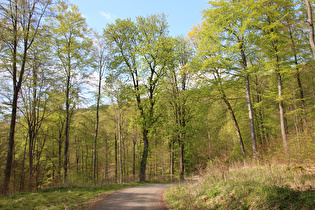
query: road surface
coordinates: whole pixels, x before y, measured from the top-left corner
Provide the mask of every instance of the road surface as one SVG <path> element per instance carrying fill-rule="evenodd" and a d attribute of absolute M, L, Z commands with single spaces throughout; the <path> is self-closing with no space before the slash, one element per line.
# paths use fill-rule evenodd
<path fill-rule="evenodd" d="M 160 210 L 164 209 L 164 210 L 168 209 L 163 199 L 163 195 L 166 189 L 172 186 L 172 184 L 153 184 L 151 185 L 146 185 L 129 188 L 117 191 L 112 194 L 108 195 L 105 199 L 97 203 L 92 209 L 95 210 L 111 209 L 116 210 L 126 210 L 124 209 L 131 210 L 146 210 L 144 209 L 153 210 Z"/>

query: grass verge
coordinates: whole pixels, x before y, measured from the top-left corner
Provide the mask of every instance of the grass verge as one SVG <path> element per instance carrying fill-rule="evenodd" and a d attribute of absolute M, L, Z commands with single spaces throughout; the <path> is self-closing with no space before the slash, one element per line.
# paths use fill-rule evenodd
<path fill-rule="evenodd" d="M 314 171 L 308 170 L 303 167 L 298 167 L 297 171 L 295 167 L 284 167 L 278 166 L 270 167 L 256 166 L 256 167 L 233 169 L 225 170 L 224 172 L 213 167 L 208 169 L 199 181 L 175 186 L 169 189 L 165 194 L 165 199 L 168 206 L 172 209 L 315 209 L 315 175 Z"/>
<path fill-rule="evenodd" d="M 108 194 L 116 190 L 146 184 L 148 183 L 137 183 L 135 184 L 126 184 L 118 185 L 120 184 L 102 186 L 82 187 L 55 188 L 53 188 L 37 192 L 16 194 L 0 198 L 0 209 L 8 210 L 15 209 L 47 209 L 51 210 L 68 209 L 86 209 L 95 203 L 103 198 Z"/>

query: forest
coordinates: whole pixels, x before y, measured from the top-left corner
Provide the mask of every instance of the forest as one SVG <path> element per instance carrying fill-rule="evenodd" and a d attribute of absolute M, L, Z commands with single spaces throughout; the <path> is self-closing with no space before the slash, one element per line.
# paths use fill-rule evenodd
<path fill-rule="evenodd" d="M 202 11 L 203 21 L 197 25 L 185 36 L 170 36 L 167 15 L 155 14 L 126 19 L 116 19 L 114 23 L 106 24 L 100 33 L 89 28 L 78 6 L 61 1 L 45 0 L 3 0 L 0 4 L 0 184 L 2 194 L 31 191 L 60 186 L 100 185 L 149 181 L 169 182 L 180 180 L 205 168 L 208 164 L 213 162 L 240 163 L 251 161 L 261 164 L 315 164 L 315 51 L 312 0 L 221 0 L 209 1 L 208 9 Z"/>

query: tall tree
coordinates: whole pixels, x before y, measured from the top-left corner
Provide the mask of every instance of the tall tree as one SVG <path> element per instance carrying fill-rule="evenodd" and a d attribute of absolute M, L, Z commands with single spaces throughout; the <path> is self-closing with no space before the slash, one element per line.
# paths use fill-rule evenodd
<path fill-rule="evenodd" d="M 300 104 L 300 108 L 302 111 L 301 121 L 299 124 L 301 124 L 301 128 L 303 131 L 306 121 L 306 109 L 304 91 L 302 85 L 301 70 L 303 59 L 310 56 L 304 56 L 310 53 L 304 50 L 309 47 L 306 47 L 307 43 L 302 39 L 299 38 L 301 32 L 301 28 L 299 15 L 296 8 L 297 8 L 298 4 L 296 3 L 288 6 L 286 9 L 288 13 L 284 21 L 284 29 L 287 33 L 288 40 L 290 40 L 287 45 L 291 48 L 291 53 L 289 54 L 292 58 L 292 63 L 295 65 L 292 69 L 294 77 L 296 82 L 295 83 L 297 87 L 295 91 L 296 97 L 299 102 L 296 104 Z"/>
<path fill-rule="evenodd" d="M 228 53 L 220 53 L 226 51 L 226 46 L 222 43 L 220 43 L 220 36 L 216 33 L 210 34 L 208 28 L 209 26 L 211 29 L 211 22 L 206 22 L 202 26 L 195 28 L 193 32 L 190 33 L 190 38 L 192 41 L 193 45 L 197 46 L 196 56 L 193 62 L 194 67 L 200 76 L 199 76 L 203 81 L 207 81 L 211 83 L 215 87 L 216 87 L 220 95 L 220 99 L 222 99 L 226 105 L 231 117 L 237 136 L 239 143 L 242 156 L 244 159 L 246 154 L 244 145 L 238 121 L 237 120 L 234 111 L 228 98 L 225 90 L 229 85 L 229 80 L 233 82 L 233 75 L 231 75 L 230 61 L 228 57 L 227 58 Z M 209 74 L 212 76 L 209 78 Z M 206 25 L 209 23 L 210 26 Z"/>
<path fill-rule="evenodd" d="M 5 45 L 8 51 L 7 63 L 11 65 L 6 67 L 7 71 L 12 77 L 12 95 L 11 105 L 12 103 L 11 120 L 10 133 L 8 141 L 9 142 L 3 187 L 3 192 L 8 193 L 11 174 L 13 156 L 13 152 L 15 141 L 15 128 L 19 95 L 24 78 L 25 71 L 27 71 L 26 66 L 28 58 L 28 53 L 38 35 L 38 31 L 40 28 L 43 17 L 47 12 L 52 4 L 52 0 L 32 0 L 28 1 L 22 0 L 7 0 L 1 3 L 0 8 L 1 23 L 0 27 L 1 31 L 1 40 Z"/>
<path fill-rule="evenodd" d="M 92 57 L 94 58 L 93 66 L 98 76 L 98 82 L 96 98 L 97 102 L 96 103 L 96 115 L 95 132 L 94 136 L 93 157 L 93 175 L 94 183 L 96 182 L 97 166 L 97 144 L 99 129 L 99 112 L 101 99 L 102 87 L 102 83 L 106 69 L 106 65 L 109 61 L 108 48 L 105 41 L 102 36 L 101 36 L 96 32 L 94 32 L 94 39 L 95 37 L 94 45 L 94 49 Z"/>
<path fill-rule="evenodd" d="M 257 44 L 260 43 L 261 48 L 266 52 L 266 57 L 270 59 L 269 61 L 274 71 L 277 80 L 278 102 L 280 121 L 280 127 L 284 149 L 288 156 L 289 152 L 287 134 L 287 129 L 285 116 L 283 88 L 283 72 L 281 62 L 281 54 L 283 54 L 283 46 L 285 42 L 284 38 L 281 31 L 281 27 L 283 18 L 287 15 L 287 10 L 283 9 L 293 2 L 281 0 L 276 2 L 272 2 L 261 0 L 255 7 L 260 15 L 258 18 L 259 22 L 259 28 L 261 28 L 262 36 Z"/>
<path fill-rule="evenodd" d="M 214 84 L 217 85 L 218 90 L 220 94 L 221 99 L 223 100 L 226 105 L 231 117 L 238 139 L 241 151 L 243 158 L 245 158 L 246 154 L 243 139 L 240 129 L 239 124 L 236 118 L 235 113 L 232 108 L 232 106 L 225 92 L 225 91 L 224 87 L 226 82 L 224 80 L 222 74 L 224 74 L 224 73 L 220 71 L 220 68 L 214 67 L 212 70 L 212 74 L 214 78 Z"/>
<path fill-rule="evenodd" d="M 312 6 L 309 0 L 305 0 L 305 3 L 307 11 L 308 18 L 307 22 L 309 26 L 309 36 L 310 44 L 313 52 L 314 60 L 315 58 L 315 47 L 314 34 L 314 30 L 313 15 Z"/>
<path fill-rule="evenodd" d="M 120 184 L 123 183 L 124 178 L 123 165 L 122 144 L 123 132 L 122 127 L 123 129 L 123 108 L 125 100 L 124 94 L 125 96 L 125 94 L 123 90 L 124 88 L 122 82 L 116 78 L 116 81 L 112 78 L 110 78 L 106 88 L 107 90 L 107 95 L 111 98 L 113 111 L 114 111 L 115 126 L 117 129 L 117 131 L 115 131 L 115 147 L 119 146 L 117 147 L 119 148 L 115 148 L 115 150 L 118 149 L 118 153 L 115 155 L 120 158 L 119 159 L 119 173 L 120 171 L 119 182 Z M 118 136 L 118 145 L 116 145 L 116 139 Z M 116 164 L 117 166 L 117 161 Z"/>
<path fill-rule="evenodd" d="M 166 81 L 171 84 L 170 91 L 170 96 L 169 101 L 172 107 L 173 108 L 176 134 L 176 138 L 179 146 L 179 179 L 182 180 L 184 179 L 184 173 L 185 151 L 186 127 L 188 120 L 188 116 L 187 99 L 188 101 L 187 92 L 189 86 L 191 74 L 189 71 L 189 62 L 192 56 L 192 51 L 189 46 L 187 41 L 181 37 L 176 37 L 174 40 L 174 45 L 176 58 L 174 61 L 174 68 L 170 69 L 169 74 L 169 80 Z"/>
<path fill-rule="evenodd" d="M 56 56 L 59 62 L 58 66 L 59 66 L 61 72 L 64 76 L 65 98 L 65 122 L 64 135 L 65 139 L 64 156 L 64 164 L 63 162 L 64 175 L 63 173 L 64 183 L 67 181 L 67 175 L 69 160 L 69 144 L 70 138 L 69 134 L 71 118 L 75 104 L 75 100 L 78 96 L 79 84 L 86 75 L 85 68 L 87 64 L 92 43 L 91 39 L 87 36 L 89 31 L 86 23 L 77 6 L 73 5 L 69 6 L 62 2 L 55 7 L 57 15 L 51 24 L 53 34 L 55 34 L 54 41 Z"/>
<path fill-rule="evenodd" d="M 25 76 L 24 87 L 22 87 L 21 96 L 22 100 L 21 109 L 20 109 L 24 116 L 27 122 L 28 138 L 28 142 L 29 174 L 28 183 L 30 191 L 33 184 L 34 178 L 33 180 L 34 169 L 33 165 L 34 159 L 34 151 L 36 147 L 37 139 L 39 133 L 41 129 L 44 119 L 50 114 L 48 110 L 48 105 L 49 93 L 53 85 L 53 73 L 50 68 L 52 65 L 51 60 L 52 56 L 52 52 L 50 48 L 49 34 L 43 32 L 46 30 L 39 30 L 40 36 L 35 42 L 33 46 L 29 52 L 29 56 L 28 67 L 30 70 Z"/>
<path fill-rule="evenodd" d="M 167 31 L 167 24 L 164 15 L 152 15 L 147 17 L 140 17 L 136 18 L 136 22 L 132 22 L 130 19 L 122 20 L 118 19 L 114 24 L 109 24 L 107 28 L 104 32 L 105 37 L 112 43 L 112 49 L 116 56 L 116 63 L 119 69 L 128 77 L 132 84 L 134 97 L 137 102 L 137 108 L 139 111 L 141 117 L 141 121 L 143 141 L 143 148 L 142 157 L 140 165 L 139 181 L 145 181 L 146 177 L 146 169 L 149 150 L 149 132 L 156 120 L 154 109 L 156 100 L 157 88 L 161 79 L 165 74 L 168 66 L 171 53 L 171 46 Z"/>
<path fill-rule="evenodd" d="M 253 107 L 251 98 L 250 83 L 250 70 L 248 66 L 249 55 L 253 52 L 249 51 L 253 44 L 253 42 L 250 38 L 254 32 L 253 31 L 254 14 L 252 11 L 251 5 L 253 5 L 254 1 L 220 1 L 210 2 L 211 8 L 205 11 L 204 10 L 205 23 L 204 32 L 202 33 L 205 38 L 212 37 L 210 38 L 217 37 L 217 44 L 224 45 L 221 52 L 217 52 L 218 59 L 225 59 L 225 63 L 229 65 L 228 67 L 232 75 L 236 73 L 245 79 L 245 96 L 247 103 L 251 137 L 252 143 L 253 157 L 257 158 L 257 147 L 254 120 Z"/>

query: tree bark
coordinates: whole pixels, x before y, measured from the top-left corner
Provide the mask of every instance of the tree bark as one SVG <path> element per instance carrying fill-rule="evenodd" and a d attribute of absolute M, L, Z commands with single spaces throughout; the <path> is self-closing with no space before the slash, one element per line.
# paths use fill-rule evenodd
<path fill-rule="evenodd" d="M 282 82 L 281 75 L 279 71 L 280 70 L 276 70 L 276 75 L 278 83 L 278 91 L 279 105 L 280 117 L 281 131 L 283 143 L 285 151 L 288 155 L 288 144 L 286 134 L 285 119 L 285 115 L 283 106 L 282 91 Z"/>
<path fill-rule="evenodd" d="M 118 153 L 117 149 L 118 150 L 117 140 L 116 131 L 115 134 L 115 183 L 117 183 L 118 179 L 118 172 L 117 174 L 118 170 L 118 159 L 117 155 L 118 157 Z"/>
<path fill-rule="evenodd" d="M 109 182 L 108 181 L 108 141 L 106 136 L 105 138 L 105 183 Z"/>
<path fill-rule="evenodd" d="M 36 107 L 39 106 L 37 98 L 37 86 L 38 86 L 37 82 L 38 78 L 37 73 L 37 68 L 34 66 L 32 69 L 32 74 L 33 72 L 32 79 L 32 83 L 33 81 L 32 87 L 33 91 L 32 100 L 28 103 L 30 103 L 30 110 L 27 118 L 28 124 L 28 129 L 29 135 L 28 133 L 29 139 L 29 176 L 28 180 L 29 190 L 33 189 L 32 188 L 33 182 L 33 160 L 36 137 L 40 126 L 39 117 L 36 110 Z M 36 59 L 37 58 L 33 59 L 36 60 Z"/>
<path fill-rule="evenodd" d="M 28 135 L 25 139 L 25 143 L 22 162 L 21 166 L 22 164 L 21 174 L 20 183 L 20 187 L 19 191 L 22 192 L 24 189 L 25 175 L 24 170 L 25 166 L 26 152 L 27 145 Z"/>
<path fill-rule="evenodd" d="M 250 90 L 249 80 L 249 76 L 246 72 L 245 74 L 245 78 L 246 92 L 246 99 L 248 107 L 248 111 L 250 126 L 251 136 L 252 144 L 253 154 L 253 158 L 257 158 L 258 153 L 257 148 L 256 138 L 254 122 L 253 114 L 253 110 L 251 101 Z"/>
<path fill-rule="evenodd" d="M 117 122 L 118 132 L 119 154 L 119 162 L 120 176 L 119 183 L 122 184 L 123 182 L 123 162 L 122 157 L 123 159 L 122 154 L 122 137 L 121 120 L 121 111 L 119 107 L 118 109 L 118 113 L 119 111 L 118 116 Z"/>
<path fill-rule="evenodd" d="M 228 109 L 228 111 L 229 111 L 234 125 L 237 135 L 240 146 L 241 152 L 244 159 L 246 155 L 244 146 L 243 141 L 239 127 L 233 110 L 230 103 L 229 102 L 226 97 L 224 93 L 222 97 L 221 97 L 225 103 Z"/>
<path fill-rule="evenodd" d="M 309 25 L 310 33 L 310 38 L 309 36 L 310 44 L 313 52 L 313 56 L 315 60 L 315 48 L 314 33 L 314 29 L 312 13 L 312 8 L 310 3 L 309 0 L 305 0 L 306 8 L 307 6 L 308 21 L 307 21 Z"/>
<path fill-rule="evenodd" d="M 62 161 L 62 141 L 63 125 L 64 124 L 63 121 L 59 128 L 58 146 L 58 177 L 59 183 L 61 179 L 61 175 Z"/>
<path fill-rule="evenodd" d="M 228 100 L 224 91 L 221 87 L 221 80 L 220 75 L 217 69 L 216 69 L 214 74 L 214 78 L 218 81 L 220 86 L 219 87 L 219 91 L 221 94 L 221 98 L 225 103 L 230 114 L 236 131 L 240 147 L 243 159 L 244 158 L 246 157 L 246 154 L 244 146 L 242 137 L 239 126 L 238 125 L 234 112 L 231 105 Z"/>
<path fill-rule="evenodd" d="M 169 155 L 170 161 L 169 165 L 170 163 L 170 169 L 169 173 L 170 175 L 171 181 L 173 181 L 174 171 L 174 141 L 175 143 L 174 139 L 171 139 L 169 145 L 169 150 L 170 154 Z"/>
<path fill-rule="evenodd" d="M 67 176 L 69 157 L 69 138 L 70 120 L 70 90 L 71 66 L 70 62 L 69 60 L 69 65 L 67 70 L 67 74 L 66 91 L 66 113 L 65 132 L 65 139 L 64 158 L 64 165 L 63 163 L 64 172 L 63 179 L 64 177 L 63 183 L 65 184 L 67 181 Z"/>
<path fill-rule="evenodd" d="M 135 179 L 136 167 L 136 150 L 137 136 L 137 132 L 136 128 L 134 128 L 133 143 L 133 176 Z"/>
<path fill-rule="evenodd" d="M 267 143 L 268 140 L 267 139 L 263 118 L 263 111 L 261 107 L 260 106 L 257 110 L 257 112 L 258 118 L 257 116 L 258 123 L 257 123 L 260 136 L 260 144 L 264 144 Z M 262 93 L 258 85 L 258 78 L 256 75 L 256 89 L 255 87 L 256 93 L 256 101 L 258 104 L 262 101 L 261 96 Z"/>
<path fill-rule="evenodd" d="M 180 172 L 179 177 L 181 181 L 184 180 L 184 149 L 183 134 L 181 133 L 179 138 L 180 140 L 180 152 L 179 156 L 180 162 Z"/>
<path fill-rule="evenodd" d="M 93 172 L 94 184 L 96 184 L 97 165 L 97 140 L 98 136 L 99 122 L 99 110 L 100 104 L 101 92 L 102 76 L 101 71 L 100 69 L 99 76 L 98 93 L 97 99 L 96 116 L 95 134 L 94 137 L 93 155 Z"/>
<path fill-rule="evenodd" d="M 79 161 L 80 163 L 79 151 L 80 150 L 76 149 L 75 156 L 76 162 L 76 166 L 77 174 L 79 174 Z M 79 145 L 79 141 L 78 143 L 77 138 L 75 138 L 75 144 L 78 145 Z"/>
<path fill-rule="evenodd" d="M 277 46 L 274 40 L 272 43 L 274 49 L 275 55 L 276 66 L 275 71 L 276 76 L 278 85 L 278 97 L 279 103 L 278 101 L 280 115 L 280 119 L 281 131 L 284 148 L 286 155 L 289 155 L 288 144 L 286 133 L 287 133 L 285 123 L 285 114 L 283 105 L 282 90 L 283 89 L 282 84 L 282 77 L 280 71 L 279 59 Z"/>
<path fill-rule="evenodd" d="M 23 77 L 25 70 L 25 64 L 26 64 L 28 45 L 27 47 L 28 40 L 28 36 L 24 41 L 24 50 L 22 59 L 22 63 L 20 71 L 20 75 L 18 76 L 17 67 L 17 49 L 18 45 L 17 30 L 17 22 L 14 27 L 13 33 L 14 39 L 13 60 L 12 66 L 13 72 L 13 100 L 12 104 L 11 121 L 10 125 L 9 144 L 7 156 L 7 161 L 5 171 L 4 185 L 3 190 L 4 194 L 8 193 L 10 179 L 11 173 L 12 164 L 13 156 L 13 152 L 15 141 L 14 136 L 15 138 L 15 129 L 17 113 L 18 103 L 19 94 L 21 89 L 23 78 Z M 17 79 L 19 76 L 18 80 Z"/>
<path fill-rule="evenodd" d="M 304 92 L 303 90 L 301 81 L 300 76 L 300 71 L 298 67 L 297 51 L 295 43 L 293 37 L 293 35 L 291 27 L 289 26 L 288 28 L 290 36 L 292 46 L 291 46 L 294 57 L 294 61 L 296 69 L 295 73 L 295 77 L 297 84 L 298 88 L 297 93 L 299 100 L 300 98 L 301 104 L 301 108 L 303 111 L 303 122 L 305 125 L 306 121 L 306 110 L 305 105 Z M 304 129 L 303 126 L 302 124 L 302 129 Z"/>
<path fill-rule="evenodd" d="M 253 156 L 253 158 L 257 158 L 258 153 L 257 150 L 256 138 L 254 122 L 253 113 L 252 103 L 251 101 L 250 88 L 249 75 L 247 71 L 247 61 L 246 56 L 244 50 L 243 42 L 239 41 L 241 42 L 240 46 L 240 50 L 242 61 L 243 68 L 245 81 L 246 98 L 248 109 L 248 113 L 250 125 L 251 138 L 252 142 Z"/>
<path fill-rule="evenodd" d="M 14 139 L 15 132 L 16 116 L 17 106 L 18 92 L 14 91 L 15 92 L 14 94 L 12 106 L 11 119 L 10 129 L 9 140 L 9 145 L 7 154 L 7 158 L 6 167 L 4 173 L 5 177 L 4 178 L 3 193 L 6 194 L 8 193 L 9 189 L 9 185 L 11 176 L 11 172 L 13 156 L 13 151 L 15 142 Z"/>
<path fill-rule="evenodd" d="M 149 148 L 148 135 L 148 130 L 145 128 L 144 127 L 142 131 L 143 139 L 143 152 L 141 161 L 140 166 L 140 168 L 139 181 L 142 182 L 146 180 L 146 169 L 148 153 Z"/>

